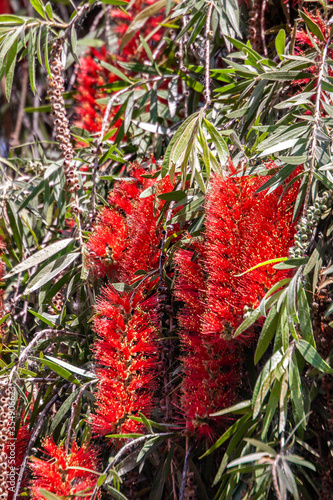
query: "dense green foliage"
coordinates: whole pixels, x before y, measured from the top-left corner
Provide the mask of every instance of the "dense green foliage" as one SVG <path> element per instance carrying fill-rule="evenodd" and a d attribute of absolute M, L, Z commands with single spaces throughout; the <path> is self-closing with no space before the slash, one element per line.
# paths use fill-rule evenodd
<path fill-rule="evenodd" d="M 2 286 L 5 300 L 0 361 L 0 377 L 9 377 L 15 387 L 18 404 L 17 429 L 26 420 L 33 432 L 27 443 L 26 458 L 37 454 L 42 438 L 52 434 L 57 443 L 73 435 L 83 444 L 91 439 L 89 416 L 94 410 L 95 377 L 92 353 L 94 307 L 103 280 L 96 280 L 89 270 L 87 242 L 98 212 L 106 204 L 108 194 L 119 178 L 127 179 L 133 162 L 155 164 L 157 181 L 169 176 L 173 190 L 158 197 L 166 202 L 160 216 L 161 225 L 181 223 L 177 236 L 163 239 L 159 272 L 166 280 L 170 296 L 174 285 L 170 272 L 176 252 L 203 234 L 205 197 L 212 175 L 226 175 L 232 162 L 237 176 L 268 176 L 259 190 L 270 192 L 299 182 L 293 218 L 298 221 L 295 243 L 287 258 L 275 254 L 274 269 L 291 270 L 289 276 L 273 286 L 254 310 L 249 306 L 243 323 L 231 335 L 236 337 L 255 324 L 258 340 L 246 350 L 243 386 L 237 404 L 215 415 L 228 415 L 223 433 L 209 443 L 183 434 L 173 422 L 162 423 L 140 416 L 148 435 L 122 439 L 115 450 L 97 438 L 105 470 L 97 482 L 106 498 L 130 498 L 128 482 L 144 476 L 140 498 L 184 498 L 184 484 L 189 470 L 194 473 L 195 497 L 204 499 L 329 498 L 331 484 L 326 476 L 332 461 L 332 337 L 332 213 L 333 53 L 331 4 L 325 0 L 307 3 L 307 10 L 292 2 L 265 2 L 266 13 L 254 33 L 250 30 L 260 1 L 250 7 L 235 1 L 160 0 L 140 9 L 117 45 L 116 26 L 110 12 L 131 10 L 123 0 L 84 1 L 76 8 L 73 2 L 30 0 L 31 4 L 12 14 L 0 14 L 0 77 L 3 81 L 2 108 L 1 207 L 0 226 L 5 245 L 2 259 L 7 267 Z M 98 131 L 81 128 L 75 110 L 79 105 L 75 83 L 78 60 L 90 53 L 91 47 L 105 47 L 119 56 L 101 61 L 101 67 L 115 77 L 102 85 L 103 96 L 96 97 L 103 110 Z M 56 40 L 64 47 L 62 62 L 66 70 L 65 107 L 70 122 L 78 190 L 67 190 L 64 160 L 59 151 L 60 139 L 53 129 L 47 79 L 52 73 L 52 47 Z M 122 57 L 138 32 L 158 14 L 162 18 L 137 42 L 143 55 L 139 59 Z M 177 337 L 168 331 L 163 334 L 179 347 Z M 140 197 L 154 194 L 153 184 Z M 117 290 L 128 290 L 128 285 L 116 283 Z M 16 120 L 9 132 L 11 114 Z M 150 276 L 142 272 L 142 283 Z M 175 321 L 180 306 L 174 308 Z M 152 39 L 159 32 L 159 42 Z"/>

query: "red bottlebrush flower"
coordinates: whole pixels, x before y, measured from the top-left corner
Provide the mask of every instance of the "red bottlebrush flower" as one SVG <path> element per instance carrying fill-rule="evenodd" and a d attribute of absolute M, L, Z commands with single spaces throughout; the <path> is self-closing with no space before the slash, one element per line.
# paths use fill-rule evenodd
<path fill-rule="evenodd" d="M 154 194 L 144 198 L 140 198 L 140 194 L 149 187 L 156 184 L 156 195 L 173 190 L 168 177 L 158 182 L 154 179 L 147 179 L 141 176 L 147 172 L 135 165 L 130 174 L 134 181 L 119 181 L 109 196 L 108 200 L 112 208 L 104 208 L 99 215 L 99 222 L 93 229 L 92 234 L 87 244 L 90 256 L 90 262 L 99 277 L 112 274 L 123 282 L 130 284 L 138 278 L 135 274 L 138 270 L 150 271 L 157 268 L 160 251 L 160 246 L 163 228 L 161 224 L 157 224 L 161 210 L 165 202 L 161 200 L 156 199 Z"/>
<path fill-rule="evenodd" d="M 218 332 L 228 338 L 228 333 L 224 328 L 235 328 L 242 321 L 244 305 L 256 307 L 263 296 L 270 287 L 284 275 L 274 269 L 272 265 L 261 267 L 248 274 L 237 276 L 259 263 L 278 256 L 286 256 L 292 243 L 295 230 L 292 221 L 292 212 L 290 208 L 293 204 L 297 193 L 296 185 L 279 201 L 282 191 L 281 187 L 268 195 L 262 192 L 256 195 L 256 191 L 266 180 L 262 178 L 230 177 L 224 180 L 216 176 L 212 182 L 206 209 L 206 250 L 207 254 L 206 267 L 209 276 L 207 296 L 208 311 L 205 317 L 204 331 L 209 334 Z"/>
<path fill-rule="evenodd" d="M 129 62 L 138 60 L 144 62 L 146 57 L 146 53 L 140 41 L 138 32 L 133 38 L 121 51 L 121 57 L 119 54 L 111 56 L 107 54 L 105 47 L 99 50 L 93 49 L 90 52 L 80 59 L 80 66 L 77 70 L 77 82 L 76 86 L 77 90 L 76 98 L 77 104 L 75 108 L 76 116 L 75 125 L 93 132 L 98 132 L 101 128 L 105 106 L 99 105 L 96 101 L 107 96 L 101 87 L 107 84 L 113 83 L 120 80 L 119 77 L 110 72 L 99 63 L 100 59 L 106 62 L 112 58 L 112 64 L 117 66 L 117 61 Z M 125 32 L 138 13 L 156 0 L 152 0 L 144 1 L 140 0 L 131 5 L 130 11 L 125 14 L 121 9 L 112 9 L 110 12 L 111 19 L 116 25 L 113 29 L 118 36 L 118 46 L 119 46 Z M 163 20 L 163 15 L 156 15 L 150 19 L 140 31 L 141 34 L 144 38 L 152 32 Z M 155 32 L 148 42 L 152 49 L 161 40 L 162 29 Z M 113 106 L 109 119 L 111 121 L 119 109 L 119 106 Z M 116 128 L 120 128 L 122 121 L 118 119 L 114 125 Z M 125 69 L 120 68 L 122 72 Z"/>
<path fill-rule="evenodd" d="M 120 262 L 123 257 L 123 252 L 127 245 L 126 240 L 128 233 L 127 225 L 125 220 L 115 209 L 104 208 L 99 215 L 100 223 L 94 227 L 91 235 L 87 244 L 87 248 L 89 252 L 90 261 L 97 275 L 101 276 L 106 276 L 110 274 Z"/>
<path fill-rule="evenodd" d="M 75 467 L 81 467 L 96 470 L 99 468 L 99 461 L 95 447 L 85 445 L 80 448 L 74 440 L 72 447 L 71 453 L 66 453 L 65 446 L 60 444 L 58 447 L 50 436 L 43 441 L 43 451 L 48 458 L 46 459 L 32 458 L 30 464 L 34 478 L 31 487 L 31 500 L 44 500 L 44 496 L 39 491 L 40 488 L 56 495 L 69 497 L 74 500 L 89 500 L 98 478 L 98 476 L 92 473 Z"/>
<path fill-rule="evenodd" d="M 12 9 L 9 0 L 2 0 L 0 4 L 0 14 L 8 14 L 12 13 Z"/>
<path fill-rule="evenodd" d="M 206 228 L 204 241 L 197 245 L 195 251 L 197 256 L 194 261 L 194 251 L 180 250 L 176 258 L 178 277 L 176 283 L 176 296 L 185 304 L 179 315 L 181 338 L 184 354 L 182 360 L 184 374 L 181 405 L 185 416 L 188 431 L 207 438 L 211 438 L 219 419 L 208 418 L 210 414 L 235 402 L 239 380 L 239 367 L 242 355 L 239 343 L 243 337 L 232 340 L 232 333 L 242 320 L 245 305 L 256 307 L 267 290 L 286 274 L 269 266 L 262 267 L 242 276 L 238 275 L 257 264 L 278 256 L 285 256 L 292 243 L 295 230 L 292 221 L 292 209 L 297 193 L 297 185 L 292 186 L 280 201 L 282 188 L 268 194 L 255 192 L 267 179 L 244 177 L 233 177 L 221 178 L 215 175 L 211 184 L 206 207 Z"/>
<path fill-rule="evenodd" d="M 76 70 L 77 77 L 77 81 L 76 85 L 77 91 L 75 98 L 77 103 L 75 107 L 76 118 L 74 124 L 79 127 L 90 131 L 91 133 L 100 131 L 102 123 L 105 106 L 98 104 L 97 100 L 106 97 L 106 93 L 99 87 L 120 80 L 117 76 L 107 70 L 101 65 L 99 61 L 107 61 L 108 59 L 105 47 L 100 50 L 91 49 L 91 52 L 80 59 L 80 67 Z M 120 106 L 115 106 L 112 111 L 111 119 L 118 110 Z M 120 127 L 122 122 L 119 119 L 115 126 Z"/>
<path fill-rule="evenodd" d="M 155 386 L 155 377 L 154 366 L 157 360 L 156 329 L 152 322 L 151 317 L 146 310 L 154 305 L 151 299 L 146 303 L 141 292 L 132 293 L 118 293 L 112 288 L 105 288 L 96 306 L 97 316 L 95 320 L 95 329 L 99 337 L 95 342 L 93 349 L 97 361 L 100 367 L 95 371 L 100 381 L 97 394 L 96 414 L 92 418 L 92 427 L 95 435 L 105 435 L 109 433 L 126 433 L 141 430 L 142 426 L 129 418 L 135 416 L 141 412 L 148 413 L 152 405 Z"/>
<path fill-rule="evenodd" d="M 161 194 L 172 190 L 172 186 L 168 177 L 157 183 L 155 179 L 146 179 L 141 176 L 145 172 L 140 169 L 133 172 L 133 175 L 140 179 L 141 183 L 141 192 L 155 184 L 156 186 L 155 193 L 148 197 L 144 198 L 137 197 L 132 203 L 132 213 L 127 217 L 129 231 L 128 246 L 126 253 L 126 258 L 121 263 L 121 273 L 123 281 L 127 283 L 131 283 L 136 279 L 135 272 L 139 270 L 149 271 L 157 268 L 160 254 L 160 247 L 163 229 L 162 224 L 157 222 L 165 202 L 158 199 L 155 195 Z"/>

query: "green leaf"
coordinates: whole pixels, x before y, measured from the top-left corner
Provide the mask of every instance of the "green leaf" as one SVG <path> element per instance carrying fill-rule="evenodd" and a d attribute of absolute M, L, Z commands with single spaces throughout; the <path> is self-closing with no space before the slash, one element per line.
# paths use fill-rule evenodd
<path fill-rule="evenodd" d="M 36 30 L 31 30 L 29 31 L 28 52 L 29 74 L 30 85 L 32 91 L 34 95 L 35 93 L 36 88 L 35 75 L 35 54 L 37 53 L 36 44 Z"/>
<path fill-rule="evenodd" d="M 263 79 L 274 81 L 279 81 L 281 82 L 286 81 L 290 81 L 302 79 L 310 79 L 314 77 L 311 73 L 307 73 L 302 71 L 294 71 L 276 70 L 278 71 L 273 71 L 259 74 L 257 77 Z"/>
<path fill-rule="evenodd" d="M 156 197 L 158 198 L 165 201 L 177 201 L 184 200 L 184 204 L 186 200 L 186 192 L 185 192 L 181 190 L 177 191 L 173 191 L 166 193 L 161 194 Z"/>
<path fill-rule="evenodd" d="M 227 163 L 229 156 L 229 151 L 227 145 L 222 137 L 215 127 L 207 120 L 204 117 L 204 122 L 210 135 L 215 146 L 222 166 L 223 166 Z"/>
<path fill-rule="evenodd" d="M 313 333 L 312 324 L 312 320 L 309 306 L 305 291 L 303 287 L 300 282 L 298 294 L 298 312 L 300 325 L 300 329 L 303 339 L 310 343 L 314 348 L 316 347 Z"/>
<path fill-rule="evenodd" d="M 45 9 L 44 6 L 40 0 L 30 0 L 30 2 L 34 9 L 39 13 L 42 18 L 46 19 Z"/>
<path fill-rule="evenodd" d="M 95 374 L 86 370 L 80 368 L 76 366 L 70 364 L 60 359 L 52 357 L 53 356 L 46 356 L 46 358 L 64 368 L 71 372 L 75 373 L 81 376 L 88 378 L 95 378 Z"/>
<path fill-rule="evenodd" d="M 50 434 L 54 434 L 53 433 L 56 428 L 61 422 L 65 416 L 67 412 L 71 409 L 72 405 L 78 396 L 79 393 L 81 389 L 79 388 L 72 393 L 71 393 L 69 397 L 64 401 L 57 412 L 53 417 L 51 423 L 50 430 Z"/>
<path fill-rule="evenodd" d="M 276 304 L 274 304 L 271 308 L 263 326 L 258 342 L 254 357 L 254 363 L 257 364 L 263 355 L 266 351 L 275 333 L 278 321 L 278 316 Z"/>
<path fill-rule="evenodd" d="M 2 40 L 0 55 L 0 69 L 3 64 L 4 58 L 5 60 L 6 55 L 22 32 L 21 29 L 17 29 L 13 32 L 15 33 L 10 32 L 7 34 L 4 40 Z"/>
<path fill-rule="evenodd" d="M 217 473 L 214 479 L 213 486 L 217 484 L 220 480 L 231 456 L 235 449 L 243 439 L 248 432 L 251 427 L 253 428 L 253 421 L 248 421 L 248 416 L 246 415 L 242 418 L 232 426 L 233 432 L 229 434 L 230 438 L 232 434 L 232 437 L 225 453 L 222 460 Z M 225 436 L 231 428 L 223 435 Z"/>
<path fill-rule="evenodd" d="M 289 284 L 287 291 L 287 313 L 289 318 L 294 321 L 298 323 L 299 322 L 296 305 L 296 300 L 300 278 L 302 268 L 300 268 L 293 277 Z"/>
<path fill-rule="evenodd" d="M 275 44 L 277 53 L 281 61 L 282 59 L 283 61 L 283 57 L 285 50 L 285 39 L 286 37 L 285 30 L 281 29 L 278 34 L 275 40 Z"/>
<path fill-rule="evenodd" d="M 287 489 L 292 493 L 295 500 L 299 500 L 299 498 L 297 486 L 296 481 L 294 475 L 289 466 L 286 462 L 282 457 L 283 465 L 284 478 Z M 280 468 L 278 465 L 278 470 L 280 470 Z"/>
<path fill-rule="evenodd" d="M 47 500 L 63 500 L 63 497 L 56 496 L 56 495 L 48 491 L 41 488 L 39 488 L 39 491 L 42 496 Z"/>
<path fill-rule="evenodd" d="M 52 328 L 56 328 L 56 324 L 55 321 L 52 321 L 48 318 L 50 317 L 54 319 L 55 319 L 55 316 L 51 315 L 47 315 L 46 317 L 46 313 L 42 314 L 41 314 L 37 312 L 32 309 L 28 309 L 28 310 L 31 314 L 39 319 L 46 324 L 52 327 Z"/>
<path fill-rule="evenodd" d="M 166 0 L 159 0 L 155 2 L 139 12 L 139 13 L 134 19 L 128 28 L 125 34 L 122 39 L 120 47 L 120 52 L 127 45 L 137 32 L 144 26 L 148 19 L 156 14 L 164 8 L 166 4 Z"/>
<path fill-rule="evenodd" d="M 80 252 L 75 252 L 64 255 L 55 260 L 51 262 L 47 265 L 34 274 L 30 281 L 29 281 L 24 293 L 29 294 L 38 289 L 47 283 L 51 283 L 52 279 L 56 276 L 63 270 L 69 266 L 75 260 L 81 255 Z"/>
<path fill-rule="evenodd" d="M 310 256 L 310 257 L 303 271 L 303 275 L 305 276 L 310 273 L 320 259 L 320 253 L 318 249 L 316 248 L 315 248 Z"/>
<path fill-rule="evenodd" d="M 234 337 L 238 336 L 239 335 L 249 328 L 252 324 L 256 322 L 259 317 L 263 315 L 261 309 L 260 311 L 260 306 L 253 311 L 251 313 L 248 318 L 245 319 L 237 329 L 234 335 Z M 269 297 L 265 302 L 265 306 L 267 309 L 269 308 L 276 302 L 283 291 L 284 290 L 282 290 Z M 282 283 L 283 279 L 281 282 Z"/>
<path fill-rule="evenodd" d="M 163 161 L 161 171 L 161 175 L 163 179 L 168 173 L 171 161 L 171 152 L 177 142 L 182 136 L 183 133 L 186 129 L 191 123 L 192 121 L 196 121 L 198 118 L 198 113 L 194 113 L 185 120 L 173 136 L 169 144 L 165 153 Z"/>
<path fill-rule="evenodd" d="M 251 400 L 247 400 L 236 404 L 232 406 L 219 411 L 211 414 L 209 416 L 211 417 L 215 417 L 224 415 L 230 413 L 237 413 L 244 410 L 245 409 L 249 408 L 251 405 Z"/>
<path fill-rule="evenodd" d="M 124 495 L 119 491 L 113 487 L 109 485 L 105 485 L 105 486 L 109 493 L 111 493 L 111 496 L 117 500 L 128 500 L 126 496 Z"/>
<path fill-rule="evenodd" d="M 286 261 L 289 259 L 287 257 L 283 257 L 281 258 L 276 258 L 265 261 L 258 264 L 254 266 L 240 274 L 235 275 L 235 277 L 240 277 L 260 267 L 268 265 L 274 263 Z"/>
<path fill-rule="evenodd" d="M 105 474 L 103 474 L 98 478 L 96 486 L 99 488 L 100 487 L 103 485 L 107 477 L 107 475 Z"/>
<path fill-rule="evenodd" d="M 124 0 L 101 0 L 103 3 L 108 5 L 123 6 L 128 5 L 129 2 L 128 2 Z"/>
<path fill-rule="evenodd" d="M 277 152 L 292 148 L 299 140 L 300 139 L 288 139 L 286 140 L 281 142 L 264 150 L 259 156 L 260 158 L 262 157 L 269 156 Z M 294 165 L 291 171 L 295 170 L 298 167 Z M 282 170 L 286 169 L 286 167 L 290 167 L 290 165 L 285 166 Z M 262 187 L 260 190 L 266 189 Z M 275 177 L 273 176 L 271 179 Z"/>
<path fill-rule="evenodd" d="M 51 77 L 51 73 L 49 63 L 49 44 L 48 46 L 49 33 L 48 29 L 46 29 L 45 42 L 45 48 L 44 52 L 45 66 L 47 70 L 49 77 Z"/>
<path fill-rule="evenodd" d="M 9 14 L 4 14 L 0 15 L 0 23 L 1 25 L 6 24 L 15 24 L 13 25 L 19 24 L 17 25 L 23 24 L 25 23 L 27 18 L 22 17 Z"/>
<path fill-rule="evenodd" d="M 142 422 L 148 431 L 149 433 L 153 433 L 153 431 L 152 426 L 150 422 L 145 416 L 145 415 L 140 412 L 139 414 Z"/>
<path fill-rule="evenodd" d="M 52 370 L 63 378 L 76 385 L 80 385 L 80 384 L 79 380 L 74 377 L 74 375 L 67 370 L 62 367 L 58 364 L 51 361 L 43 358 L 40 358 L 37 360 L 44 364 Z"/>
<path fill-rule="evenodd" d="M 201 459 L 205 457 L 210 454 L 218 448 L 242 427 L 249 419 L 251 415 L 247 414 L 242 417 L 238 420 L 226 430 L 222 436 L 204 453 L 200 458 Z"/>
<path fill-rule="evenodd" d="M 131 85 L 134 83 L 123 73 L 117 68 L 108 63 L 104 62 L 105 61 L 100 61 L 100 64 L 107 69 L 112 73 L 117 76 L 122 80 Z"/>
<path fill-rule="evenodd" d="M 155 500 L 161 498 L 164 490 L 164 486 L 166 482 L 170 476 L 170 469 L 171 461 L 173 457 L 174 453 L 175 443 L 172 443 L 171 447 L 165 460 L 161 463 L 151 487 L 150 495 L 148 500 Z"/>
<path fill-rule="evenodd" d="M 241 324 L 237 329 L 234 335 L 235 338 L 249 328 L 252 324 L 256 322 L 262 314 L 261 313 L 259 309 L 260 308 L 258 308 L 251 312 L 251 313 Z"/>
<path fill-rule="evenodd" d="M 316 467 L 313 464 L 306 460 L 302 457 L 295 455 L 284 454 L 284 459 L 297 465 L 304 467 L 306 467 L 314 471 L 316 471 Z"/>
<path fill-rule="evenodd" d="M 134 93 L 131 93 L 128 98 L 126 107 L 125 111 L 124 120 L 124 134 L 126 134 L 131 123 L 132 116 L 134 108 Z"/>
<path fill-rule="evenodd" d="M 316 368 L 321 372 L 330 374 L 333 373 L 333 369 L 324 361 L 316 350 L 311 344 L 304 340 L 300 340 L 294 344 L 298 350 L 307 362 Z"/>
<path fill-rule="evenodd" d="M 267 433 L 270 425 L 276 412 L 279 401 L 281 386 L 281 382 L 276 379 L 268 401 L 265 413 L 264 421 L 263 423 L 261 437 L 263 440 L 266 439 Z"/>
<path fill-rule="evenodd" d="M 68 245 L 75 240 L 72 238 L 66 238 L 58 241 L 49 245 L 43 249 L 37 252 L 14 267 L 10 272 L 5 275 L 3 279 L 7 279 L 12 276 L 26 270 L 43 262 L 68 246 Z"/>
<path fill-rule="evenodd" d="M 10 100 L 12 88 L 12 85 L 14 74 L 16 64 L 17 52 L 18 42 L 17 38 L 16 38 L 12 46 L 9 50 L 6 59 L 6 65 L 5 74 L 6 72 L 5 87 L 6 96 L 8 103 Z"/>
<path fill-rule="evenodd" d="M 299 13 L 302 18 L 311 32 L 313 34 L 321 41 L 325 41 L 325 40 L 324 36 L 319 27 L 312 18 L 309 17 L 303 10 L 299 10 Z"/>
<path fill-rule="evenodd" d="M 270 446 L 268 444 L 261 441 L 257 439 L 251 438 L 244 438 L 244 442 L 245 441 L 256 448 L 266 452 L 267 453 L 274 457 L 277 455 L 276 451 Z"/>
<path fill-rule="evenodd" d="M 257 417 L 259 413 L 264 400 L 271 386 L 277 377 L 278 379 L 281 371 L 286 369 L 290 359 L 290 349 L 284 354 L 281 348 L 280 350 L 273 354 L 264 367 L 256 383 L 253 393 L 253 418 Z"/>
<path fill-rule="evenodd" d="M 266 458 L 271 458 L 271 456 L 266 452 L 256 452 L 258 453 L 254 453 L 247 455 L 246 455 L 235 460 L 234 460 L 227 465 L 227 468 L 230 468 L 245 463 L 257 461 Z"/>
<path fill-rule="evenodd" d="M 303 398 L 301 387 L 301 383 L 299 371 L 296 357 L 294 352 L 291 359 L 289 366 L 289 373 L 290 395 L 293 408 L 293 413 L 295 421 L 295 424 L 302 422 L 301 425 L 304 429 L 306 428 L 305 415 L 304 409 Z"/>

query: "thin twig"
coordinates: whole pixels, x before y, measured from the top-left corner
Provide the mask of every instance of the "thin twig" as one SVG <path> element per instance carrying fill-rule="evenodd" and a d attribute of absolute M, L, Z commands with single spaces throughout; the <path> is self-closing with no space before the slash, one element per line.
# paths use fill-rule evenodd
<path fill-rule="evenodd" d="M 265 13 L 267 2 L 267 0 L 262 0 L 261 10 L 260 23 L 260 32 L 263 51 L 266 58 L 268 56 L 268 52 L 266 44 L 265 31 Z"/>
<path fill-rule="evenodd" d="M 72 430 L 73 425 L 76 413 L 77 406 L 78 402 L 82 396 L 83 393 L 86 388 L 87 387 L 93 383 L 95 382 L 93 381 L 89 381 L 81 387 L 80 391 L 79 391 L 78 395 L 72 405 L 71 419 L 70 422 L 67 436 L 66 445 L 66 453 L 68 454 L 71 436 Z"/>
<path fill-rule="evenodd" d="M 19 146 L 19 138 L 23 120 L 24 110 L 26 103 L 29 76 L 27 64 L 26 66 L 25 62 L 22 66 L 22 74 L 23 72 L 22 78 L 21 89 L 20 102 L 16 122 L 14 131 L 11 135 L 9 143 L 11 147 Z"/>
<path fill-rule="evenodd" d="M 40 339 L 46 335 L 54 336 L 60 333 L 63 334 L 76 335 L 71 332 L 65 331 L 67 330 L 44 329 L 38 333 L 22 352 L 20 355 L 18 360 L 16 364 L 12 369 L 9 376 L 9 381 L 12 382 L 13 376 L 15 372 L 16 371 L 17 371 L 20 365 L 25 362 L 28 356 L 29 352 L 33 349 Z"/>
<path fill-rule="evenodd" d="M 206 21 L 205 30 L 205 39 L 206 37 L 205 46 L 205 98 L 206 102 L 205 107 L 209 106 L 211 104 L 210 83 L 210 54 L 211 22 L 212 13 L 214 4 L 211 1 L 209 4 Z"/>
<path fill-rule="evenodd" d="M 144 436 L 134 439 L 122 447 L 121 449 L 111 462 L 106 468 L 103 472 L 102 475 L 107 475 L 110 470 L 119 460 L 127 451 L 129 449 L 134 445 L 138 444 L 148 439 L 153 437 L 160 436 L 168 435 L 170 433 L 163 433 L 159 434 L 148 434 Z M 91 500 L 95 500 L 98 491 L 100 487 L 96 485 L 90 499 Z"/>
<path fill-rule="evenodd" d="M 188 437 L 187 435 L 186 442 L 187 449 L 185 457 L 183 470 L 182 479 L 179 495 L 179 500 L 184 500 L 185 487 L 186 483 L 188 464 L 189 460 L 192 449 L 192 446 L 188 447 Z"/>
<path fill-rule="evenodd" d="M 276 494 L 278 500 L 282 500 L 281 492 L 280 491 L 277 478 L 277 466 L 280 459 L 280 455 L 277 455 L 272 465 L 272 474 L 274 490 L 275 490 Z"/>
<path fill-rule="evenodd" d="M 330 44 L 330 38 L 328 38 L 323 53 L 321 64 L 321 68 L 318 76 L 317 89 L 315 108 L 315 113 L 314 117 L 315 119 L 312 137 L 311 154 L 310 152 L 311 159 L 311 163 L 309 173 L 309 177 L 306 192 L 302 216 L 306 217 L 307 210 L 308 206 L 311 187 L 315 165 L 316 160 L 316 156 L 315 152 L 317 144 L 317 132 L 320 128 L 320 104 L 321 100 L 322 80 L 324 76 L 325 62 L 327 55 L 328 48 Z"/>

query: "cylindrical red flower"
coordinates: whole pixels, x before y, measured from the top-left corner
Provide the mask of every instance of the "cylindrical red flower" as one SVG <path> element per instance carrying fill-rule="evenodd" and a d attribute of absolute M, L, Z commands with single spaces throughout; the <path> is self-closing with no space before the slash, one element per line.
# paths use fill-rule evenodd
<path fill-rule="evenodd" d="M 95 447 L 84 445 L 80 448 L 77 443 L 73 440 L 71 452 L 67 453 L 64 444 L 57 446 L 50 436 L 43 441 L 43 451 L 47 458 L 41 459 L 34 457 L 31 459 L 30 466 L 32 470 L 33 476 L 31 487 L 31 500 L 46 500 L 39 490 L 42 489 L 59 496 L 73 499 L 74 500 L 89 500 L 98 478 L 98 475 L 83 469 L 82 468 L 98 471 L 100 463 Z"/>
<path fill-rule="evenodd" d="M 149 413 L 153 403 L 156 376 L 155 367 L 157 359 L 157 333 L 151 316 L 147 310 L 153 311 L 156 306 L 152 299 L 145 301 L 141 292 L 118 293 L 113 287 L 106 287 L 96 306 L 95 332 L 99 335 L 93 347 L 98 367 L 96 371 L 99 382 L 97 394 L 96 414 L 92 418 L 92 427 L 95 435 L 105 435 L 109 433 L 121 433 L 136 432 L 143 427 L 131 419 L 131 416 L 138 416 L 139 412 Z"/>

